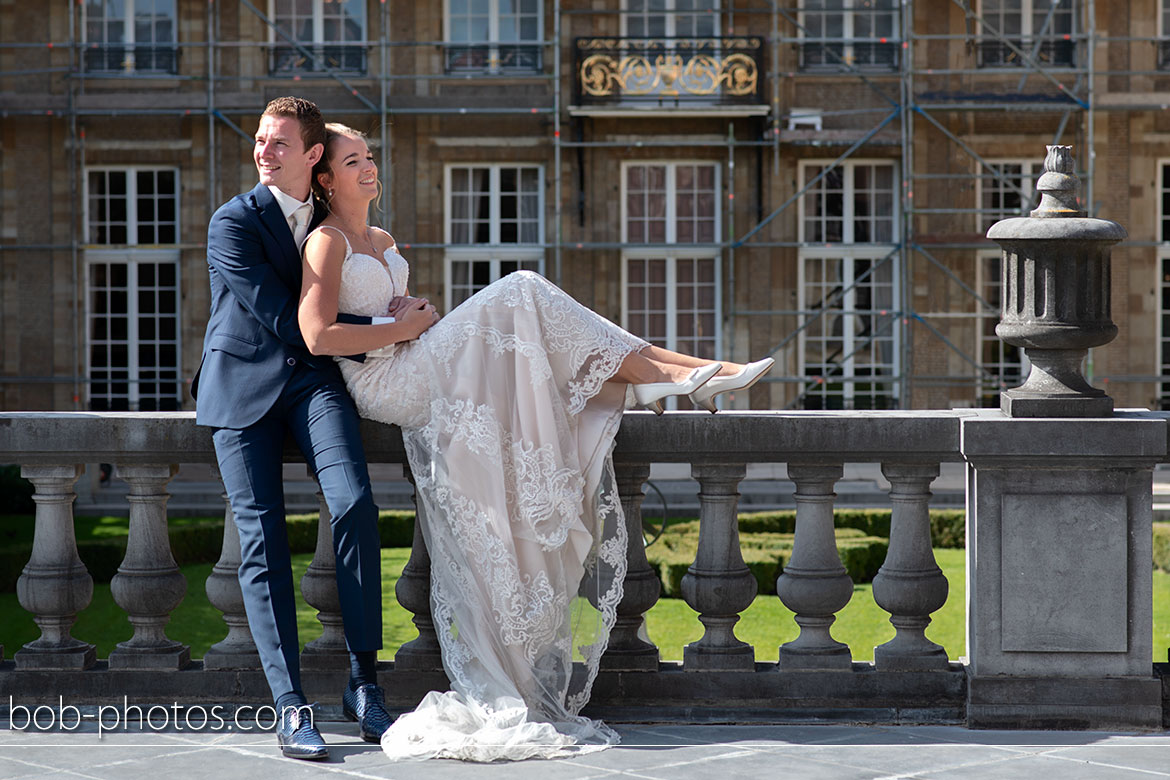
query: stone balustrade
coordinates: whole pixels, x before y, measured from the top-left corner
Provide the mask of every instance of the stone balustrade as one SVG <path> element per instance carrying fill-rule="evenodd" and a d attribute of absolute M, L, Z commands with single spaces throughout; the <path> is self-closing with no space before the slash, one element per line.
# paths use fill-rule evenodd
<path fill-rule="evenodd" d="M 1167 458 L 1167 414 L 1123 411 L 1102 419 L 1012 419 L 997 410 L 925 412 L 775 412 L 626 414 L 614 453 L 617 482 L 631 533 L 628 582 L 589 711 L 602 717 L 681 717 L 706 720 L 846 720 L 884 723 L 965 721 L 975 726 L 1158 728 L 1162 722 L 1161 684 L 1153 667 L 1151 585 L 1152 468 Z M 35 540 L 31 557 L 18 582 L 18 602 L 34 616 L 42 636 L 18 649 L 0 633 L 11 659 L 0 660 L 0 701 L 99 703 L 105 701 L 266 703 L 268 695 L 233 573 L 239 561 L 238 535 L 228 509 L 221 558 L 203 584 L 228 633 L 199 660 L 165 630 L 170 614 L 193 583 L 185 583 L 166 541 L 167 484 L 179 463 L 214 463 L 211 435 L 187 413 L 0 413 L 0 462 L 19 463 L 36 490 Z M 795 615 L 800 634 L 779 649 L 779 663 L 757 662 L 755 649 L 736 636 L 736 623 L 756 595 L 756 584 L 741 555 L 736 517 L 738 489 L 748 463 L 784 463 L 796 488 L 795 549 L 777 584 L 777 596 Z M 682 581 L 683 596 L 701 624 L 701 638 L 684 648 L 683 662 L 662 662 L 643 619 L 659 598 L 659 583 L 640 544 L 642 493 L 651 462 L 689 463 L 699 487 L 700 531 L 697 555 Z M 846 463 L 878 463 L 889 482 L 893 511 L 888 554 L 873 585 L 874 601 L 889 614 L 896 636 L 877 648 L 850 648 L 832 635 L 835 617 L 853 596 L 853 584 L 838 555 L 833 530 L 834 487 Z M 135 632 L 102 660 L 72 625 L 91 600 L 93 583 L 78 556 L 72 520 L 73 489 L 84 463 L 111 462 L 130 486 L 127 554 L 111 587 Z M 924 630 L 949 594 L 930 547 L 929 488 L 943 462 L 965 462 L 968 475 L 967 657 L 927 640 Z M 446 686 L 430 611 L 427 550 L 416 526 L 413 552 L 394 593 L 420 634 L 378 669 L 392 705 L 408 708 L 428 690 Z M 303 650 L 304 685 L 309 698 L 335 704 L 347 674 L 328 523 L 321 522 L 313 562 L 301 583 L 304 600 L 316 610 L 325 632 Z M 362 432 L 370 462 L 404 462 L 400 433 L 393 427 L 365 422 Z"/>

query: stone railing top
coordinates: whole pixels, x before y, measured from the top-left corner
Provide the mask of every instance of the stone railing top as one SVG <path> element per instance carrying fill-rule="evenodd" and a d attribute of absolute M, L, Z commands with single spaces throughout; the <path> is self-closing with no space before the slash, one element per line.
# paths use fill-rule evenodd
<path fill-rule="evenodd" d="M 644 411 L 626 414 L 616 441 L 615 459 L 621 461 L 684 462 L 744 462 L 831 461 L 870 462 L 892 459 L 927 462 L 960 461 L 960 420 L 975 411 L 950 411 L 722 412 L 716 416 L 705 412 L 675 412 L 659 417 Z M 186 463 L 215 462 L 210 429 L 196 425 L 191 412 L 4 412 L 0 414 L 0 462 L 39 463 L 88 462 L 145 463 L 172 462 Z M 370 461 L 403 461 L 404 451 L 397 427 L 363 420 L 362 434 Z M 301 459 L 291 444 L 286 455 L 291 460 Z"/>

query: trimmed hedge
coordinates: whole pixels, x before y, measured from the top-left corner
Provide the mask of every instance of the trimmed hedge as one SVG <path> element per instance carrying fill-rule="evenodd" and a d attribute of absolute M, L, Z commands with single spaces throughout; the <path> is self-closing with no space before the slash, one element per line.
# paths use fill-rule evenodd
<path fill-rule="evenodd" d="M 168 531 L 172 553 L 179 567 L 197 563 L 214 563 L 219 559 L 223 540 L 223 521 L 211 519 L 202 522 L 171 526 Z M 107 582 L 112 579 L 124 559 L 127 541 L 125 536 L 78 540 L 79 556 L 95 582 Z M 381 547 L 410 547 L 413 539 L 414 512 L 400 511 L 380 512 L 378 522 Z M 0 591 L 10 592 L 15 590 L 17 580 L 31 556 L 32 544 L 26 543 L 7 546 L 0 550 Z M 286 522 L 290 550 L 293 554 L 314 552 L 316 545 L 318 515 L 288 515 Z"/>
<path fill-rule="evenodd" d="M 891 509 L 835 509 L 834 513 L 835 527 L 858 529 L 868 536 L 889 538 Z M 940 548 L 965 548 L 965 510 L 930 510 L 932 546 Z M 739 526 L 741 534 L 763 532 L 792 534 L 795 530 L 795 510 L 782 510 L 768 512 L 740 513 Z"/>
<path fill-rule="evenodd" d="M 1170 572 L 1170 522 L 1153 522 L 1153 562 L 1155 567 L 1164 571 Z"/>
<path fill-rule="evenodd" d="M 658 543 L 647 548 L 647 557 L 651 566 L 658 574 L 665 597 L 681 597 L 681 580 L 694 560 L 698 545 L 698 520 L 671 525 Z M 741 552 L 745 563 L 757 581 L 759 595 L 775 595 L 775 582 L 791 557 L 795 534 L 772 532 L 740 532 Z M 838 552 L 846 569 L 855 583 L 872 581 L 885 559 L 888 548 L 888 541 L 854 528 L 840 528 L 835 531 Z"/>

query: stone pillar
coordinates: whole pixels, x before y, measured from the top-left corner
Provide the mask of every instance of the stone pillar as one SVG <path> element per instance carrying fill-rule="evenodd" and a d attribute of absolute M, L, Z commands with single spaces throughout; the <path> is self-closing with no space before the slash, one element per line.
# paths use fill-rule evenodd
<path fill-rule="evenodd" d="M 238 531 L 227 494 L 222 495 L 225 503 L 224 532 L 220 557 L 206 581 L 205 588 L 210 603 L 223 614 L 223 618 L 228 628 L 228 636 L 208 649 L 203 659 L 204 669 L 261 669 L 261 662 L 248 623 L 238 573 L 241 562 L 241 550 Z M 221 476 L 217 465 L 212 465 L 213 476 L 218 480 Z"/>
<path fill-rule="evenodd" d="M 974 727 L 1130 729 L 1159 729 L 1162 723 L 1161 686 L 1152 669 L 1152 469 L 1167 453 L 1166 418 L 1147 412 L 1120 413 L 1114 419 L 1011 419 L 993 411 L 962 419 L 962 452 L 968 464 L 967 623 L 968 649 L 968 723 Z"/>
<path fill-rule="evenodd" d="M 692 476 L 700 483 L 700 536 L 696 559 L 682 579 L 681 590 L 686 603 L 699 614 L 706 633 L 697 641 L 684 647 L 684 670 L 754 671 L 754 648 L 735 637 L 734 626 L 743 610 L 750 606 L 758 590 L 758 584 L 743 560 L 740 548 L 737 516 L 738 484 L 746 475 L 745 463 L 692 465 Z"/>
<path fill-rule="evenodd" d="M 412 620 L 419 634 L 416 638 L 401 645 L 395 656 L 395 670 L 430 671 L 442 670 L 441 649 L 432 618 L 430 594 L 431 561 L 426 545 L 423 527 L 425 520 L 424 504 L 415 493 L 414 500 L 416 510 L 411 555 L 395 587 L 395 594 L 399 604 L 413 615 Z M 405 466 L 403 471 L 413 486 L 414 482 L 409 466 Z"/>
<path fill-rule="evenodd" d="M 648 563 L 642 529 L 641 507 L 644 496 L 642 488 L 651 471 L 648 463 L 616 464 L 615 474 L 628 532 L 627 558 L 628 566 L 622 598 L 617 607 L 617 615 L 607 649 L 601 660 L 601 669 L 616 671 L 658 671 L 659 653 L 657 646 L 639 637 L 646 612 L 654 606 L 660 596 L 661 586 L 658 576 Z"/>
<path fill-rule="evenodd" d="M 780 670 L 805 669 L 851 670 L 852 662 L 849 646 L 832 639 L 830 630 L 836 614 L 851 600 L 853 583 L 841 561 L 836 546 L 833 511 L 834 485 L 843 474 L 842 464 L 818 465 L 789 463 L 787 467 L 788 476 L 795 483 L 796 527 L 793 553 L 777 583 L 777 595 L 786 606 L 795 613 L 795 620 L 800 627 L 799 637 L 779 647 L 779 665 Z"/>
<path fill-rule="evenodd" d="M 1111 319 L 1111 287 L 1110 248 L 1127 235 L 1125 229 L 1115 222 L 1087 217 L 1077 202 L 1079 186 L 1070 146 L 1048 146 L 1044 172 L 1035 185 L 1043 198 L 1029 216 L 1000 220 L 986 234 L 1002 246 L 1002 311 L 996 334 L 1007 343 L 1023 348 L 1032 366 L 1024 385 L 1001 393 L 1001 409 L 1011 417 L 1104 417 L 1113 413 L 1113 399 L 1087 382 L 1080 368 L 1089 348 L 1101 346 L 1115 339 L 1117 328 Z"/>
<path fill-rule="evenodd" d="M 166 507 L 169 496 L 165 487 L 178 470 L 178 465 L 120 465 L 116 467 L 117 475 L 129 484 L 129 533 L 125 557 L 111 583 L 111 593 L 116 603 L 126 611 L 135 633 L 129 640 L 119 643 L 109 655 L 110 669 L 182 669 L 190 663 L 189 647 L 167 637 L 165 631 L 171 613 L 181 602 L 186 591 L 186 582 L 173 557 L 169 540 Z"/>
<path fill-rule="evenodd" d="M 319 486 L 316 493 L 319 505 L 319 518 L 314 556 L 306 572 L 301 579 L 301 591 L 306 603 L 317 610 L 317 618 L 323 627 L 322 635 L 306 644 L 301 654 L 301 666 L 307 670 L 348 670 L 350 666 L 348 650 L 345 638 L 336 571 L 336 561 L 331 526 L 331 514 Z M 309 468 L 310 478 L 315 476 Z"/>
<path fill-rule="evenodd" d="M 891 484 L 892 515 L 888 554 L 873 583 L 873 595 L 877 604 L 891 614 L 890 621 L 896 629 L 895 638 L 874 649 L 875 665 L 881 670 L 947 670 L 949 663 L 946 649 L 926 638 L 924 631 L 931 621 L 930 615 L 945 604 L 948 592 L 948 582 L 934 560 L 929 514 L 930 484 L 939 474 L 939 464 L 909 464 L 883 463 L 882 472 Z"/>
<path fill-rule="evenodd" d="M 81 465 L 39 465 L 21 467 L 21 476 L 33 483 L 36 508 L 34 540 L 31 556 L 17 582 L 18 603 L 32 614 L 42 636 L 15 652 L 14 660 L 18 669 L 83 670 L 91 667 L 96 661 L 95 646 L 73 638 L 70 631 L 78 613 L 90 604 L 94 582 L 78 556 L 73 519 L 74 486 L 82 471 Z"/>

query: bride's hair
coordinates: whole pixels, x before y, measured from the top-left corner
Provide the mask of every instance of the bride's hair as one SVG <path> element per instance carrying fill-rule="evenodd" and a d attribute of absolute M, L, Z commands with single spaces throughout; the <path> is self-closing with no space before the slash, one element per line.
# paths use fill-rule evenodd
<path fill-rule="evenodd" d="M 311 185 L 314 194 L 329 208 L 331 199 L 328 192 L 320 183 L 318 178 L 320 174 L 331 173 L 331 155 L 335 142 L 342 137 L 347 137 L 365 140 L 368 136 L 361 131 L 340 123 L 326 123 L 324 127 L 325 131 L 324 152 L 313 168 Z M 375 203 L 375 208 L 379 210 L 382 193 L 381 183 L 379 178 L 378 183 L 378 193 Z"/>

